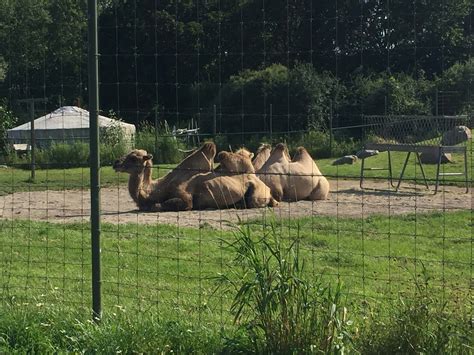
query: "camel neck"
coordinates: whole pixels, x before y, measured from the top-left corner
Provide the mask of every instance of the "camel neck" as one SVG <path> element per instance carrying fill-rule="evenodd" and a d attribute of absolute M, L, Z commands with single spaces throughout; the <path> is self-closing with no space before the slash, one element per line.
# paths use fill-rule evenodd
<path fill-rule="evenodd" d="M 258 154 L 257 155 L 253 161 L 252 163 L 255 169 L 255 170 L 259 170 L 265 163 L 268 159 L 269 157 L 269 153 L 267 156 L 267 154 L 263 152 Z"/>
<path fill-rule="evenodd" d="M 143 188 L 143 182 L 144 174 L 142 173 L 132 173 L 129 178 L 128 187 L 130 195 L 135 202 L 138 202 L 139 196 Z"/>

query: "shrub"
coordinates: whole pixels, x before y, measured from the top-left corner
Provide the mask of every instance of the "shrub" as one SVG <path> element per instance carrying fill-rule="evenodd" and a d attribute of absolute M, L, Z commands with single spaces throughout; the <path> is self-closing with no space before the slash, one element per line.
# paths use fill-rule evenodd
<path fill-rule="evenodd" d="M 300 253 L 299 237 L 287 242 L 280 234 L 281 232 L 273 222 L 269 231 L 261 237 L 252 235 L 248 227 L 240 229 L 234 241 L 228 244 L 235 256 L 233 264 L 228 273 L 222 276 L 220 287 L 223 287 L 234 296 L 231 308 L 235 322 L 241 325 L 247 334 L 256 353 L 268 353 L 343 352 L 350 342 L 350 322 L 347 317 L 347 309 L 342 306 L 342 292 L 339 284 L 334 288 L 324 285 L 318 280 L 310 281 L 306 277 L 304 263 Z"/>
<path fill-rule="evenodd" d="M 348 105 L 344 110 L 352 114 L 357 113 L 376 115 L 386 114 L 401 115 L 428 115 L 432 113 L 432 102 L 433 96 L 432 87 L 432 83 L 423 77 L 416 79 L 407 74 L 401 73 L 390 75 L 386 73 L 369 75 L 360 75 L 355 77 L 351 86 L 351 94 L 348 99 Z"/>
<path fill-rule="evenodd" d="M 7 156 L 11 153 L 9 148 L 9 144 L 7 140 L 7 130 L 13 127 L 17 121 L 17 119 L 9 109 L 8 111 L 6 100 L 0 100 L 0 156 Z"/>
<path fill-rule="evenodd" d="M 35 160 L 39 167 L 50 167 L 55 168 L 83 166 L 87 165 L 89 157 L 89 147 L 88 143 L 78 141 L 71 143 L 52 143 L 50 147 L 43 149 L 38 149 L 36 152 Z"/>
<path fill-rule="evenodd" d="M 153 161 L 156 163 L 161 163 L 170 164 L 179 163 L 183 157 L 183 153 L 179 150 L 186 148 L 184 144 L 179 142 L 177 138 L 173 136 L 166 121 L 160 125 L 157 132 L 155 132 L 155 128 L 151 125 L 146 123 L 140 126 L 136 136 L 135 146 L 139 149 L 143 149 L 153 153 L 154 157 Z"/>
<path fill-rule="evenodd" d="M 337 106 L 344 90 L 341 83 L 330 73 L 318 73 L 310 64 L 298 64 L 290 69 L 280 64 L 273 64 L 261 70 L 245 70 L 231 77 L 214 100 L 213 104 L 219 103 L 225 120 L 223 124 L 226 132 L 242 132 L 242 127 L 245 132 L 269 131 L 270 125 L 269 107 L 271 103 L 273 109 L 272 124 L 274 132 L 282 132 L 306 129 L 310 127 L 317 128 L 326 127 L 329 116 L 331 101 Z M 212 131 L 212 125 L 210 121 L 204 123 L 203 130 Z M 241 110 L 244 115 L 242 124 Z M 235 140 L 241 139 L 236 135 Z M 290 113 L 290 120 L 287 119 Z"/>
<path fill-rule="evenodd" d="M 437 88 L 441 91 L 449 91 L 457 93 L 444 100 L 448 100 L 450 101 L 444 104 L 451 107 L 447 108 L 453 111 L 445 114 L 471 114 L 474 109 L 474 104 L 472 91 L 472 87 L 474 80 L 474 59 L 471 58 L 464 63 L 457 63 L 445 71 L 436 81 Z"/>

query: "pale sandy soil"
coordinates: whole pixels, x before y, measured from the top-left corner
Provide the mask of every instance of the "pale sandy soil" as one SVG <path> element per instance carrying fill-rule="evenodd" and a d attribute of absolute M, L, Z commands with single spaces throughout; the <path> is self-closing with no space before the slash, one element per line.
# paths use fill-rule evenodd
<path fill-rule="evenodd" d="M 325 201 L 301 201 L 294 203 L 281 203 L 279 207 L 273 209 L 273 213 L 278 217 L 285 218 L 322 215 L 361 218 L 374 214 L 391 215 L 428 212 L 438 210 L 459 210 L 472 208 L 472 192 L 466 194 L 464 188 L 454 187 L 442 187 L 436 196 L 422 186 L 411 186 L 406 183 L 400 192 L 387 191 L 388 183 L 369 181 L 366 185 L 377 190 L 360 190 L 357 181 L 338 180 L 332 182 L 330 198 Z M 236 210 L 238 209 L 176 212 L 139 212 L 131 199 L 125 186 L 101 189 L 102 213 L 102 221 L 109 223 L 165 223 L 186 226 L 198 227 L 204 224 L 219 228 L 226 228 L 231 221 L 260 219 L 272 213 L 270 209 Z M 76 190 L 54 191 L 41 191 L 20 192 L 0 197 L 0 219 L 26 219 L 64 223 L 90 220 L 90 199 L 89 190 Z"/>

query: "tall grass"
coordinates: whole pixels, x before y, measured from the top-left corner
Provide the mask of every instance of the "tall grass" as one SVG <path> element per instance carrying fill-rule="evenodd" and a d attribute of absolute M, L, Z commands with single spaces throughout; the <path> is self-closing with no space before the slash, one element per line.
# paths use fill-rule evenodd
<path fill-rule="evenodd" d="M 245 330 L 256 353 L 283 354 L 302 352 L 320 352 L 324 353 L 343 352 L 351 340 L 351 325 L 346 308 L 342 304 L 343 297 L 340 283 L 335 286 L 325 285 L 318 279 L 310 280 L 305 272 L 304 260 L 300 253 L 299 236 L 290 241 L 285 241 L 274 223 L 262 237 L 252 235 L 249 228 L 240 230 L 234 241 L 228 244 L 235 256 L 230 272 L 220 278 L 221 286 L 227 289 L 234 297 L 231 308 L 235 323 L 241 325 Z"/>
<path fill-rule="evenodd" d="M 380 354 L 385 353 L 408 354 L 452 354 L 473 353 L 474 347 L 472 329 L 472 320 L 461 312 L 457 313 L 447 309 L 447 302 L 437 295 L 431 283 L 431 277 L 422 263 L 421 275 L 412 275 L 415 288 L 415 295 L 401 295 L 390 308 L 386 309 L 379 307 L 372 311 L 366 319 L 366 326 L 361 328 L 364 335 L 360 337 L 358 347 L 363 354 Z"/>
<path fill-rule="evenodd" d="M 443 273 L 458 284 L 459 290 L 442 290 L 435 274 L 441 263 L 430 264 L 430 273 L 421 266 L 421 259 L 429 256 L 435 260 L 440 246 L 432 235 L 422 238 L 426 231 L 440 228 L 441 222 L 447 229 L 446 241 L 453 239 L 457 246 L 461 236 L 467 236 L 468 212 L 453 212 L 445 216 L 433 214 L 418 218 L 419 250 L 418 269 L 416 274 L 408 260 L 402 264 L 411 275 L 405 282 L 410 288 L 399 287 L 394 293 L 401 296 L 395 301 L 388 299 L 385 293 L 375 297 L 369 296 L 380 287 L 384 277 L 372 284 L 366 281 L 367 296 L 361 298 L 356 287 L 362 287 L 359 277 L 350 285 L 351 289 L 342 288 L 330 274 L 331 262 L 312 258 L 308 251 L 309 243 L 327 241 L 327 246 L 317 250 L 321 256 L 330 255 L 330 244 L 336 242 L 326 227 L 335 221 L 327 216 L 315 219 L 315 233 L 309 231 L 303 220 L 291 222 L 296 233 L 289 234 L 281 225 L 255 226 L 248 224 L 235 232 L 222 230 L 181 228 L 178 232 L 174 226 L 160 225 L 143 226 L 137 235 L 135 223 L 121 225 L 119 233 L 114 225 L 103 224 L 103 263 L 106 267 L 104 277 L 104 318 L 100 324 L 91 323 L 89 286 L 84 289 L 84 300 L 73 288 L 84 265 L 90 265 L 90 253 L 80 225 L 68 225 L 65 239 L 63 226 L 43 222 L 17 221 L 14 229 L 10 229 L 10 221 L 0 232 L 4 245 L 3 262 L 6 266 L 4 291 L 0 311 L 0 353 L 233 353 L 340 353 L 385 354 L 468 354 L 474 352 L 468 297 L 468 274 L 455 279 L 460 269 L 451 270 L 443 263 Z M 409 235 L 407 217 L 379 217 L 366 221 L 367 235 L 389 222 L 393 229 L 393 235 Z M 340 218 L 340 228 L 351 231 L 347 249 L 341 249 L 341 255 L 359 250 L 355 233 L 357 220 Z M 81 261 L 45 271 L 43 261 L 63 260 L 63 256 Z M 468 258 L 470 252 L 463 247 L 452 250 L 446 242 L 445 254 L 451 249 L 458 259 L 462 259 L 462 250 Z M 394 250 L 401 250 L 398 259 L 409 254 L 400 246 L 407 241 L 393 239 Z M 352 258 L 346 268 L 357 274 L 362 266 Z M 305 267 L 305 261 L 319 263 L 322 271 L 316 273 L 312 266 Z M 28 267 L 21 257 L 31 241 Z M 374 250 L 380 251 L 381 239 L 372 239 Z M 115 297 L 115 285 L 122 285 L 120 301 Z M 385 269 L 378 257 L 371 266 Z M 55 289 L 59 279 L 65 282 L 65 289 Z M 111 270 L 117 268 L 123 273 L 120 280 Z M 228 322 L 227 309 L 231 311 L 235 323 Z M 367 257 L 372 249 L 370 242 L 364 246 Z M 371 270 L 368 256 L 364 266 L 368 274 Z M 121 266 L 118 266 L 115 248 L 119 249 Z M 401 279 L 393 282 L 393 288 L 403 285 Z M 180 264 L 176 266 L 176 253 L 179 249 Z M 157 284 L 166 285 L 155 295 Z M 160 268 L 154 270 L 154 263 L 159 259 Z M 36 237 L 47 237 L 48 245 Z M 143 308 L 135 308 L 138 297 Z M 221 282 L 216 290 L 214 280 Z M 48 281 L 45 288 L 43 274 Z M 220 293 L 216 298 L 212 290 Z M 458 301 L 451 291 L 458 294 Z"/>

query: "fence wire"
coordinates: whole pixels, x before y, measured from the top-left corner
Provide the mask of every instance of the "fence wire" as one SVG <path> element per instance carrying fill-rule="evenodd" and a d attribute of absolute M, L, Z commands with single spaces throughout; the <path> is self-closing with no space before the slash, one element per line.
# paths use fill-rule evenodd
<path fill-rule="evenodd" d="M 416 1 L 402 12 L 397 2 L 358 2 L 355 8 L 337 1 L 317 4 L 312 1 L 257 2 L 191 1 L 99 1 L 100 86 L 101 114 L 120 120 L 101 128 L 102 303 L 104 312 L 149 312 L 167 320 L 183 321 L 217 328 L 233 324 L 231 305 L 235 294 L 218 289 L 218 280 L 236 271 L 235 255 L 229 245 L 243 232 L 259 240 L 277 234 L 287 243 L 298 239 L 307 279 L 324 284 L 342 282 L 348 303 L 362 315 L 373 307 L 419 292 L 419 286 L 429 283 L 431 292 L 448 305 L 448 310 L 472 317 L 473 235 L 472 189 L 473 153 L 471 136 L 452 146 L 464 147 L 466 155 L 455 150 L 443 164 L 419 162 L 417 155 L 407 156 L 407 151 L 381 151 L 366 159 L 365 188 L 360 188 L 361 158 L 356 156 L 367 143 L 427 145 L 439 149 L 443 134 L 457 126 L 472 128 L 472 71 L 454 85 L 457 95 L 450 94 L 448 71 L 466 62 L 472 67 L 471 48 L 419 39 L 424 14 L 430 10 Z M 0 298 L 3 305 L 61 305 L 88 313 L 91 303 L 91 272 L 88 114 L 80 110 L 79 116 L 59 118 L 59 126 L 46 123 L 36 143 L 35 178 L 31 179 L 31 144 L 28 127 L 11 139 L 1 158 L 5 164 L 0 170 L 0 256 L 2 272 Z M 27 112 L 18 99 L 43 98 L 33 113 L 36 119 L 66 105 L 87 108 L 85 10 L 79 6 L 63 10 L 66 17 L 57 23 L 59 33 L 67 32 L 68 18 L 81 14 L 72 55 L 70 42 L 46 43 L 48 49 L 34 61 L 15 63 L 14 48 L 17 28 L 9 33 L 9 67 L 7 89 L 8 107 L 20 118 L 18 124 L 27 122 Z M 219 173 L 217 162 L 210 170 L 177 165 L 207 142 L 215 142 L 217 153 L 246 147 L 255 155 L 262 142 L 274 148 L 283 142 L 293 159 L 299 146 L 304 146 L 322 172 L 311 166 L 302 172 L 283 163 L 280 170 L 237 173 Z M 172 172 L 177 176 L 207 175 L 193 185 L 167 185 L 165 191 L 171 198 L 189 187 L 193 210 L 166 211 L 166 199 L 159 197 L 139 206 L 134 200 L 160 186 L 155 180 Z M 281 200 L 276 207 L 249 208 L 248 202 L 255 192 L 248 181 L 266 182 L 285 177 L 289 186 L 281 196 L 268 188 L 261 196 Z M 153 185 L 144 186 L 144 160 L 138 173 L 115 172 L 114 163 L 134 149 L 141 149 L 154 156 L 148 161 Z M 322 174 L 330 183 L 330 194 L 322 200 L 305 196 L 289 203 L 291 192 L 309 189 L 303 182 L 290 182 L 305 176 L 320 179 Z M 210 192 L 217 205 L 199 203 L 207 196 L 203 186 L 217 189 Z M 137 131 L 129 136 L 119 122 L 133 123 Z M 348 155 L 347 165 L 333 165 L 334 160 Z M 235 183 L 241 198 L 229 198 Z M 209 177 L 230 177 L 207 185 Z M 438 179 L 441 187 L 434 195 L 434 185 Z M 471 26 L 461 29 L 472 37 Z M 80 122 L 71 132 L 72 119 Z M 400 178 L 401 187 L 396 191 L 394 183 Z M 310 179 L 312 192 L 318 179 Z M 403 16 L 412 18 L 411 22 L 400 21 Z"/>

